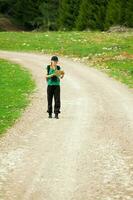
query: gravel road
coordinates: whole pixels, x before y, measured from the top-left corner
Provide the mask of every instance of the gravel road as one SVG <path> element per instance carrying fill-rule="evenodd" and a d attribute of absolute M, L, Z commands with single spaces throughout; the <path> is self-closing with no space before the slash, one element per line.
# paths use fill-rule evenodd
<path fill-rule="evenodd" d="M 52 55 L 45 55 L 37 53 L 20 53 L 16 52 L 0 51 L 0 58 L 5 58 L 22 65 L 30 70 L 36 82 L 37 86 L 36 92 L 31 97 L 31 102 L 22 115 L 8 131 L 0 137 L 0 200 L 133 200 L 133 93 L 127 86 L 109 77 L 105 74 L 78 61 L 65 57 L 59 56 L 60 62 L 65 72 L 65 76 L 61 81 L 61 112 L 58 119 L 48 119 L 46 89 L 47 89 L 44 66 L 48 64 Z"/>

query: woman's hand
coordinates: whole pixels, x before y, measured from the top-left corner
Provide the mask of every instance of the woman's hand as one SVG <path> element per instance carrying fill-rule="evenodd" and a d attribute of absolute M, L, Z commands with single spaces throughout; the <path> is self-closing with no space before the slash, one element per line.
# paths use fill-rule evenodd
<path fill-rule="evenodd" d="M 56 70 L 55 73 L 56 76 L 63 76 L 64 75 L 64 71 L 62 70 Z"/>
<path fill-rule="evenodd" d="M 61 75 L 60 78 L 62 79 L 64 76 L 65 75 Z"/>

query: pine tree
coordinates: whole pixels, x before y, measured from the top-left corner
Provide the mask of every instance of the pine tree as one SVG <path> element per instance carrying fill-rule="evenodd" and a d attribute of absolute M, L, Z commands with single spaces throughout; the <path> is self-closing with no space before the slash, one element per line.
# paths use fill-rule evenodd
<path fill-rule="evenodd" d="M 41 27 L 42 25 L 43 29 L 50 30 L 57 30 L 57 24 L 58 12 L 59 4 L 59 0 L 46 0 L 42 2 L 39 7 L 40 14 L 37 18 L 38 24 L 39 22 Z"/>
<path fill-rule="evenodd" d="M 81 4 L 79 14 L 76 21 L 76 28 L 79 30 L 83 30 L 88 28 L 92 29 L 95 28 L 96 14 L 94 11 L 95 10 L 94 8 L 94 4 L 93 4 L 92 0 L 83 0 Z"/>
<path fill-rule="evenodd" d="M 95 16 L 94 20 L 95 18 L 95 25 L 94 29 L 104 30 L 104 26 L 106 14 L 106 11 L 109 0 L 99 0 L 101 1 L 97 0 L 93 0 L 94 16 Z"/>
<path fill-rule="evenodd" d="M 38 1 L 32 0 L 16 0 L 16 2 L 13 6 L 12 13 L 13 17 L 15 18 L 17 23 L 22 25 L 27 28 L 33 30 L 31 29 L 36 28 L 36 25 L 34 20 L 38 15 Z"/>
<path fill-rule="evenodd" d="M 125 13 L 125 22 L 127 26 L 132 27 L 133 27 L 133 0 L 128 0 L 127 3 Z"/>
<path fill-rule="evenodd" d="M 79 10 L 80 6 L 82 0 L 73 0 L 73 6 L 72 4 L 73 8 L 73 29 L 76 29 L 76 21 L 79 14 Z"/>
<path fill-rule="evenodd" d="M 107 8 L 105 23 L 104 28 L 105 26 L 105 30 L 109 28 L 109 27 L 113 25 L 117 25 L 120 24 L 121 20 L 121 0 L 116 0 L 118 1 L 114 0 L 110 0 Z"/>
<path fill-rule="evenodd" d="M 120 25 L 126 25 L 126 14 L 127 4 L 127 0 L 121 0 L 121 6 L 120 10 L 121 8 L 120 13 Z"/>
<path fill-rule="evenodd" d="M 79 11 L 80 1 L 82 0 L 60 0 L 59 7 L 59 13 L 58 24 L 60 29 L 72 30 L 75 26 L 75 21 L 78 15 Z"/>
<path fill-rule="evenodd" d="M 12 13 L 13 9 L 13 5 L 14 5 L 16 1 L 14 0 L 9 0 L 11 1 L 7 0 L 0 0 L 0 12 L 6 16 L 10 16 Z"/>
<path fill-rule="evenodd" d="M 63 28 L 69 29 L 70 29 L 70 28 L 72 25 L 72 18 L 70 10 L 69 1 L 70 0 L 60 0 L 59 7 L 59 13 L 58 24 L 60 28 L 61 29 L 65 29 Z"/>

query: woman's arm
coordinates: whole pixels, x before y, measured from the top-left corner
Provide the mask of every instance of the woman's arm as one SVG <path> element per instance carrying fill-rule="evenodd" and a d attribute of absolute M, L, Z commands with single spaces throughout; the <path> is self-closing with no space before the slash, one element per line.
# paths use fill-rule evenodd
<path fill-rule="evenodd" d="M 54 74 L 47 75 L 47 73 L 45 76 L 46 78 L 50 78 L 54 76 Z"/>
<path fill-rule="evenodd" d="M 47 72 L 48 74 L 47 67 L 49 66 L 45 66 L 46 73 L 45 76 L 46 79 L 50 78 L 54 76 L 54 72 L 53 74 L 49 74 L 48 76 Z"/>

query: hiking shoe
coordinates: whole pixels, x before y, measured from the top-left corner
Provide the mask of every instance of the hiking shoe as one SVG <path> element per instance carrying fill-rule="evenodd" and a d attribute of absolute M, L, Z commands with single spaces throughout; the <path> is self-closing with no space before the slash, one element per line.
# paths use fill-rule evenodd
<path fill-rule="evenodd" d="M 48 117 L 48 118 L 52 118 L 52 113 L 50 113 Z"/>
<path fill-rule="evenodd" d="M 55 115 L 56 120 L 57 119 L 59 119 L 58 114 L 57 112 Z"/>

